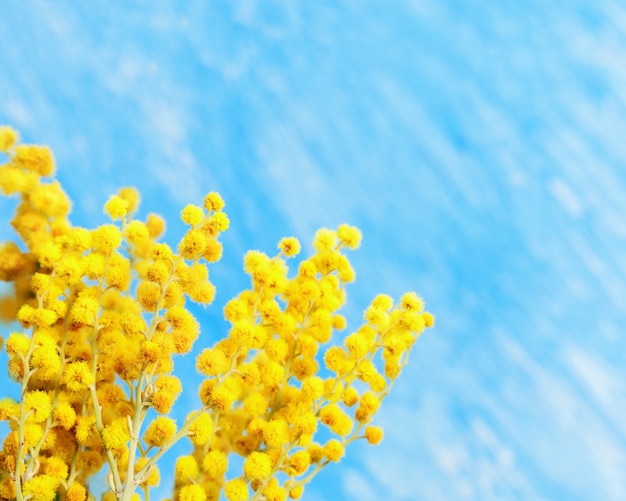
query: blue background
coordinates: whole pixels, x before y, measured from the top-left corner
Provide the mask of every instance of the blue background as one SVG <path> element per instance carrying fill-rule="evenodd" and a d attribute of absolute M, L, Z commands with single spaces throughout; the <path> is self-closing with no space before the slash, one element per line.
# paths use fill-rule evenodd
<path fill-rule="evenodd" d="M 626 91 L 626 6 L 612 0 L 518 1 L 509 0 L 289 1 L 132 2 L 2 0 L 0 20 L 0 121 L 20 129 L 24 141 L 51 145 L 56 155 L 59 178 L 74 201 L 72 222 L 92 227 L 105 221 L 101 204 L 121 186 L 134 185 L 143 193 L 142 213 L 159 212 L 171 221 L 165 240 L 175 245 L 184 228 L 176 219 L 181 208 L 214 189 L 222 193 L 233 225 L 224 236 L 225 258 L 210 271 L 219 295 L 214 306 L 198 312 L 204 330 L 197 349 L 222 337 L 221 305 L 248 284 L 240 263 L 247 248 L 273 253 L 280 237 L 291 234 L 308 243 L 316 228 L 347 222 L 363 229 L 364 243 L 353 259 L 358 276 L 345 311 L 355 328 L 368 301 L 379 291 L 396 296 L 413 288 L 423 295 L 438 324 L 417 343 L 410 363 L 376 421 L 387 429 L 384 443 L 377 448 L 355 443 L 344 461 L 322 473 L 305 493 L 304 500 L 626 500 L 626 377 L 624 327 L 626 319 Z M 196 403 L 191 389 L 178 401 L 181 416 Z M 1 200 L 2 220 L 11 216 L 15 201 Z M 16 392 L 4 377 L 0 382 L 4 394 Z M 0 227 L 1 239 L 13 238 L 6 224 Z"/>

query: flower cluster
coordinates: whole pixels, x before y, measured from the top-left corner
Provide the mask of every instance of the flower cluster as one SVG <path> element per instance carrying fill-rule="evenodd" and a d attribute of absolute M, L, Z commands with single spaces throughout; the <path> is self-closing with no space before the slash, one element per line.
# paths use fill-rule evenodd
<path fill-rule="evenodd" d="M 300 253 L 300 242 L 293 237 L 281 239 L 275 256 L 252 250 L 245 255 L 244 267 L 252 286 L 228 302 L 223 313 L 231 328 L 224 338 L 201 352 L 194 363 L 203 380 L 198 390 L 202 406 L 179 423 L 168 416 L 183 386 L 174 373 L 175 356 L 189 354 L 201 330 L 187 303 L 211 304 L 216 291 L 209 279 L 209 265 L 222 257 L 220 234 L 230 226 L 221 197 L 212 191 L 201 205 L 187 205 L 180 214 L 188 229 L 175 248 L 158 241 L 166 225 L 161 217 L 150 214 L 144 221 L 135 218 L 140 194 L 126 187 L 105 201 L 104 210 L 112 222 L 91 230 L 73 226 L 67 218 L 72 204 L 58 182 L 45 180 L 54 174 L 54 158 L 47 147 L 19 144 L 15 130 L 0 126 L 0 150 L 9 160 L 0 167 L 0 191 L 20 198 L 12 225 L 24 244 L 0 244 L 0 280 L 13 283 L 13 293 L 0 301 L 2 320 L 19 323 L 22 329 L 7 336 L 4 347 L 9 357 L 8 373 L 21 387 L 20 399 L 1 398 L 0 417 L 10 427 L 0 452 L 0 500 L 84 501 L 90 496 L 89 479 L 106 466 L 111 490 L 104 498 L 130 500 L 142 492 L 145 499 L 161 479 L 157 463 L 164 453 L 185 436 L 193 448 L 175 462 L 173 497 L 178 501 L 217 501 L 222 495 L 229 501 L 298 499 L 311 478 L 327 464 L 341 460 L 347 445 L 358 438 L 377 445 L 382 439 L 382 430 L 370 423 L 405 364 L 416 338 L 435 321 L 417 294 L 408 292 L 396 303 L 388 296 L 379 294 L 365 311 L 363 325 L 329 348 L 334 332 L 346 329 L 346 319 L 338 312 L 345 302 L 345 285 L 356 277 L 344 250 L 359 248 L 360 230 L 347 225 L 317 231 L 313 243 L 314 255 L 301 261 L 292 277 L 286 262 Z"/>

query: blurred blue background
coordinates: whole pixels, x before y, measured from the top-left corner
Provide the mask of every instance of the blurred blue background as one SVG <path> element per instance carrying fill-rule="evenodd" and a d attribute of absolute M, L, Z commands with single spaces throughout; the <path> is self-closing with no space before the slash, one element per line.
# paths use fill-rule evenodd
<path fill-rule="evenodd" d="M 248 284 L 240 259 L 249 247 L 273 253 L 278 239 L 289 234 L 309 243 L 316 228 L 347 222 L 364 230 L 363 248 L 352 255 L 358 281 L 348 290 L 350 327 L 356 327 L 369 300 L 379 291 L 398 296 L 408 289 L 421 292 L 438 323 L 417 342 L 410 364 L 376 421 L 387 429 L 384 443 L 377 448 L 355 443 L 342 463 L 323 472 L 305 492 L 304 500 L 626 500 L 626 343 L 622 332 L 626 318 L 626 4 L 612 0 L 548 2 L 429 0 L 310 2 L 285 1 L 137 2 L 3 0 L 0 18 L 0 121 L 20 129 L 24 141 L 51 145 L 56 156 L 59 178 L 74 201 L 72 222 L 92 227 L 103 222 L 102 203 L 121 186 L 134 185 L 143 193 L 142 213 L 161 212 L 170 222 L 165 240 L 175 245 L 184 228 L 176 219 L 181 208 L 214 189 L 223 195 L 232 224 L 224 236 L 225 258 L 210 270 L 219 294 L 215 305 L 198 313 L 204 329 L 196 351 L 222 337 L 221 305 Z M 178 402 L 181 416 L 196 403 L 191 389 Z M 4 222 L 12 215 L 14 201 L 1 200 L 0 209 Z M 164 471 L 162 497 L 168 496 L 171 479 Z M 16 391 L 2 375 L 2 394 Z M 6 223 L 0 227 L 1 239 L 13 238 Z"/>

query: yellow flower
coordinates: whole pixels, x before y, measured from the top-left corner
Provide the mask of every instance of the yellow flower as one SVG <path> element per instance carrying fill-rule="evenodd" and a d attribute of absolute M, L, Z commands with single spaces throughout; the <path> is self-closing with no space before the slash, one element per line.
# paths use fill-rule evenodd
<path fill-rule="evenodd" d="M 129 202 L 121 197 L 117 195 L 111 195 L 107 201 L 104 205 L 104 213 L 110 217 L 113 221 L 122 219 L 126 216 L 128 212 Z"/>
<path fill-rule="evenodd" d="M 224 492 L 225 496 L 228 501 L 247 501 L 249 496 L 247 484 L 243 480 L 236 478 L 238 479 L 233 479 L 227 482 L 224 487 Z"/>
<path fill-rule="evenodd" d="M 0 151 L 6 153 L 8 152 L 19 139 L 19 134 L 12 128 L 8 126 L 0 126 Z"/>
<path fill-rule="evenodd" d="M 289 490 L 289 497 L 293 499 L 300 499 L 304 491 L 304 487 L 303 485 L 299 485 Z"/>
<path fill-rule="evenodd" d="M 37 423 L 42 423 L 49 417 L 52 411 L 52 399 L 46 392 L 38 390 L 39 391 L 31 391 L 26 393 L 25 400 L 25 404 L 28 412 L 32 413 L 32 420 Z"/>
<path fill-rule="evenodd" d="M 86 389 L 95 382 L 91 368 L 87 362 L 84 361 L 70 362 L 66 365 L 63 373 L 62 380 L 68 390 L 74 392 L 79 392 Z"/>
<path fill-rule="evenodd" d="M 311 463 L 311 458 L 309 452 L 305 450 L 301 450 L 296 452 L 289 457 L 289 466 L 297 476 L 305 472 L 309 467 Z"/>
<path fill-rule="evenodd" d="M 353 425 L 352 421 L 338 405 L 334 404 L 328 404 L 320 410 L 319 416 L 322 423 L 326 425 L 335 433 L 341 436 L 346 436 L 351 432 Z"/>
<path fill-rule="evenodd" d="M 169 418 L 161 416 L 157 416 L 150 424 L 146 430 L 143 439 L 148 445 L 153 446 L 160 447 L 169 442 L 176 432 L 176 426 L 175 421 Z"/>
<path fill-rule="evenodd" d="M 20 412 L 20 406 L 13 400 L 7 397 L 0 400 L 0 420 L 7 420 L 11 417 L 18 417 Z"/>
<path fill-rule="evenodd" d="M 35 476 L 24 484 L 23 491 L 25 495 L 30 496 L 31 501 L 53 501 L 56 495 L 56 491 L 60 481 L 59 479 L 45 474 Z"/>
<path fill-rule="evenodd" d="M 66 492 L 66 501 L 85 501 L 87 498 L 87 492 L 86 488 L 82 485 L 78 483 L 73 483 Z"/>
<path fill-rule="evenodd" d="M 292 257 L 297 256 L 301 249 L 300 243 L 297 238 L 293 237 L 287 237 L 280 240 L 278 246 L 279 250 L 287 257 Z"/>
<path fill-rule="evenodd" d="M 70 430 L 76 422 L 77 417 L 74 409 L 69 402 L 59 402 L 56 407 L 54 411 L 54 419 L 58 422 L 60 426 L 66 430 Z"/>
<path fill-rule="evenodd" d="M 187 455 L 185 456 L 181 456 L 177 458 L 175 468 L 175 477 L 177 486 L 195 480 L 199 472 L 197 461 L 193 456 Z"/>
<path fill-rule="evenodd" d="M 289 442 L 289 428 L 287 422 L 281 419 L 272 419 L 266 426 L 263 432 L 263 437 L 267 445 L 272 448 L 281 447 Z"/>
<path fill-rule="evenodd" d="M 103 225 L 92 231 L 93 248 L 103 254 L 108 255 L 121 244 L 122 238 L 121 231 L 116 226 L 109 224 Z"/>
<path fill-rule="evenodd" d="M 229 360 L 223 351 L 217 348 L 205 348 L 198 356 L 196 360 L 196 368 L 198 372 L 207 376 L 216 376 L 225 373 L 228 369 L 230 365 L 230 361 Z"/>
<path fill-rule="evenodd" d="M 421 312 L 424 307 L 424 302 L 422 298 L 414 292 L 406 292 L 400 299 L 400 305 L 403 309 L 412 311 Z"/>
<path fill-rule="evenodd" d="M 181 212 L 181 220 L 186 224 L 192 226 L 196 226 L 203 220 L 205 215 L 203 209 L 197 205 L 191 204 L 187 204 Z"/>
<path fill-rule="evenodd" d="M 188 435 L 192 443 L 197 446 L 203 446 L 209 442 L 213 436 L 213 421 L 211 415 L 204 413 L 195 420 L 189 428 Z"/>
<path fill-rule="evenodd" d="M 18 354 L 24 357 L 28 351 L 30 344 L 30 340 L 25 334 L 19 333 L 13 333 L 9 335 L 6 341 L 6 350 L 9 355 L 14 355 Z"/>
<path fill-rule="evenodd" d="M 193 484 L 182 487 L 178 493 L 178 501 L 205 501 L 207 498 L 206 492 L 204 490 L 201 486 L 196 484 Z"/>
<path fill-rule="evenodd" d="M 225 474 L 228 468 L 228 458 L 222 451 L 216 450 L 212 450 L 207 453 L 202 462 L 202 469 L 210 477 L 215 479 L 219 478 Z"/>
<path fill-rule="evenodd" d="M 337 462 L 343 457 L 344 453 L 344 447 L 337 439 L 333 439 L 326 443 L 323 449 L 324 454 L 328 459 L 332 461 Z"/>
<path fill-rule="evenodd" d="M 49 148 L 44 146 L 28 145 L 16 145 L 13 151 L 14 154 L 13 161 L 16 166 L 33 172 L 41 176 L 51 176 L 54 172 L 54 161 L 52 153 Z"/>
<path fill-rule="evenodd" d="M 373 445 L 377 445 L 382 441 L 383 437 L 383 431 L 380 427 L 374 426 L 367 426 L 365 429 L 365 436 L 368 442 Z"/>
<path fill-rule="evenodd" d="M 320 228 L 315 234 L 313 245 L 318 252 L 323 251 L 328 251 L 334 249 L 337 244 L 337 233 L 334 231 L 327 228 Z"/>
<path fill-rule="evenodd" d="M 215 192 L 210 192 L 205 196 L 204 201 L 204 207 L 209 211 L 220 211 L 224 208 L 225 204 L 219 193 Z"/>
<path fill-rule="evenodd" d="M 118 418 L 109 425 L 104 427 L 102 434 L 102 439 L 106 448 L 112 451 L 116 458 L 120 458 L 125 450 L 127 450 L 127 445 L 130 439 L 130 435 L 126 418 Z"/>
<path fill-rule="evenodd" d="M 244 473 L 249 480 L 264 480 L 272 473 L 272 463 L 268 455 L 262 452 L 252 452 L 245 460 L 243 466 Z"/>

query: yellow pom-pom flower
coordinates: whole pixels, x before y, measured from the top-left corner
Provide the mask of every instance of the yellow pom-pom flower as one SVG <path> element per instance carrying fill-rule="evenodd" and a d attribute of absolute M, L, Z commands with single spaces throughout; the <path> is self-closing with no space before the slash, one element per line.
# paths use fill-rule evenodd
<path fill-rule="evenodd" d="M 178 485 L 186 483 L 195 480 L 199 472 L 198 464 L 195 458 L 189 454 L 185 456 L 181 456 L 176 460 L 175 469 L 175 478 Z"/>
<path fill-rule="evenodd" d="M 146 443 L 151 446 L 160 447 L 167 443 L 173 437 L 176 432 L 176 424 L 174 420 L 163 416 L 157 416 L 150 424 L 146 430 L 143 438 Z"/>
<path fill-rule="evenodd" d="M 196 484 L 193 484 L 182 487 L 178 493 L 178 501 L 206 501 L 207 497 L 206 493 L 202 487 L 202 486 Z"/>
<path fill-rule="evenodd" d="M 36 391 L 31 391 L 26 393 L 25 400 L 25 405 L 32 417 L 32 420 L 36 423 L 42 423 L 49 417 L 52 411 L 52 400 L 50 395 L 43 391 L 38 390 Z"/>
<path fill-rule="evenodd" d="M 359 229 L 355 227 L 344 224 L 340 224 L 337 230 L 337 234 L 341 242 L 350 249 L 354 250 L 359 247 L 362 239 L 362 235 Z"/>
<path fill-rule="evenodd" d="M 213 421 L 211 415 L 204 413 L 197 418 L 189 427 L 188 436 L 193 444 L 197 446 L 203 446 L 209 442 L 213 436 Z"/>
<path fill-rule="evenodd" d="M 0 126 L 0 152 L 7 153 L 19 139 L 18 133 L 12 128 L 8 126 Z"/>
<path fill-rule="evenodd" d="M 214 479 L 219 478 L 225 474 L 228 468 L 228 458 L 222 451 L 216 450 L 212 450 L 207 453 L 202 462 L 202 470 L 207 473 L 208 476 Z"/>
<path fill-rule="evenodd" d="M 205 215 L 203 208 L 193 204 L 187 204 L 181 212 L 181 218 L 182 222 L 191 226 L 195 226 L 199 224 L 203 220 Z"/>
<path fill-rule="evenodd" d="M 121 197 L 117 195 L 111 195 L 107 201 L 104 205 L 104 213 L 110 217 L 114 221 L 123 219 L 128 213 L 129 202 Z"/>
<path fill-rule="evenodd" d="M 249 480 L 264 480 L 272 473 L 272 463 L 268 455 L 262 452 L 253 452 L 244 460 L 243 469 L 244 473 Z"/>
<path fill-rule="evenodd" d="M 227 482 L 224 487 L 224 495 L 228 501 L 247 501 L 249 496 L 247 483 L 242 480 L 237 478 L 238 479 L 233 479 Z"/>
<path fill-rule="evenodd" d="M 13 161 L 16 166 L 35 173 L 41 176 L 51 176 L 54 172 L 54 159 L 51 150 L 45 146 L 29 145 L 16 145 L 13 150 Z"/>
<path fill-rule="evenodd" d="M 215 192 L 210 192 L 205 196 L 204 201 L 204 207 L 209 211 L 220 211 L 224 208 L 225 204 L 222 198 L 219 193 Z"/>
<path fill-rule="evenodd" d="M 365 429 L 365 437 L 370 444 L 375 445 L 379 444 L 383 438 L 383 432 L 382 428 L 375 426 L 367 426 Z"/>
<path fill-rule="evenodd" d="M 297 238 L 293 237 L 287 237 L 282 239 L 281 239 L 278 245 L 279 250 L 287 257 L 293 257 L 299 254 L 301 247 L 300 243 Z"/>

